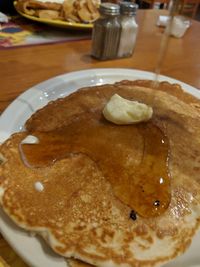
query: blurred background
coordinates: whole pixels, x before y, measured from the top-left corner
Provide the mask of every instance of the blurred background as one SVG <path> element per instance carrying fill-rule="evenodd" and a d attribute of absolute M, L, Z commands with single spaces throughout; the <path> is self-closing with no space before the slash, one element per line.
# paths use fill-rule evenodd
<path fill-rule="evenodd" d="M 180 3 L 180 9 L 181 13 L 188 16 L 200 21 L 200 4 L 199 6 L 200 0 L 181 0 Z M 169 3 L 169 0 L 131 0 L 138 4 L 140 9 L 157 8 L 167 8 Z M 14 0 L 0 0 L 0 11 L 3 12 L 11 14 L 17 13 L 16 12 L 14 8 L 13 5 Z M 102 0 L 102 2 L 111 2 L 116 3 L 120 1 L 121 0 Z"/>

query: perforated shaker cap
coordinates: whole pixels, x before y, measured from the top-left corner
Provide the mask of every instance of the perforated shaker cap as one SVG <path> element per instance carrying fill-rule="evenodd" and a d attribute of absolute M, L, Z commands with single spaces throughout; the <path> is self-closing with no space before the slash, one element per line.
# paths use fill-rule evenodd
<path fill-rule="evenodd" d="M 121 14 L 126 15 L 135 15 L 137 11 L 138 7 L 138 5 L 134 3 L 130 2 L 128 2 L 124 1 L 126 2 L 121 2 L 120 5 L 120 10 Z"/>
<path fill-rule="evenodd" d="M 103 3 L 100 5 L 100 9 L 99 10 L 101 14 L 106 15 L 119 15 L 120 13 L 120 9 L 119 5 L 110 3 Z"/>

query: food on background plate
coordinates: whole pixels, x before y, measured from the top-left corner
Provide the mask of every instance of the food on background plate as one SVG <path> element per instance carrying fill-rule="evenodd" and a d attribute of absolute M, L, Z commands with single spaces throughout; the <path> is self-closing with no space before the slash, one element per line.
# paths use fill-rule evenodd
<path fill-rule="evenodd" d="M 99 13 L 98 9 L 100 2 L 99 0 L 18 0 L 16 6 L 17 10 L 25 14 L 37 17 L 44 19 L 57 20 L 61 20 L 69 22 L 86 23 L 91 23 L 99 17 Z"/>
<path fill-rule="evenodd" d="M 35 10 L 35 15 L 40 18 L 45 19 L 50 19 L 55 20 L 53 19 L 57 20 L 61 19 L 61 17 L 59 13 L 59 11 L 53 10 L 37 10 L 36 12 Z"/>
<path fill-rule="evenodd" d="M 124 81 L 115 84 L 83 88 L 67 97 L 52 102 L 34 114 L 26 123 L 26 131 L 14 134 L 0 148 L 2 163 L 0 167 L 0 202 L 3 209 L 18 226 L 42 236 L 54 251 L 70 260 L 74 258 L 96 266 L 159 266 L 181 254 L 186 250 L 199 226 L 200 218 L 200 181 L 199 177 L 200 153 L 200 131 L 199 127 L 200 119 L 200 101 L 181 90 L 180 86 L 162 82 L 156 89 L 152 87 L 152 81 Z M 126 99 L 143 103 L 153 108 L 153 116 L 149 121 L 131 125 L 117 125 L 106 120 L 102 113 L 105 106 L 115 93 Z M 35 136 L 36 143 L 28 144 L 26 136 Z M 76 266 L 77 262 L 72 260 L 69 265 Z"/>
<path fill-rule="evenodd" d="M 18 0 L 16 4 L 17 9 L 22 12 L 28 15 L 30 15 L 34 16 L 36 12 L 37 12 L 41 10 L 53 10 L 59 12 L 61 12 L 62 6 L 62 1 L 60 2 L 49 2 L 33 0 Z"/>
<path fill-rule="evenodd" d="M 63 4 L 63 12 L 65 20 L 73 22 L 80 22 L 87 23 L 91 23 L 96 20 L 99 16 L 98 5 L 99 7 L 99 1 L 91 0 L 65 0 Z"/>

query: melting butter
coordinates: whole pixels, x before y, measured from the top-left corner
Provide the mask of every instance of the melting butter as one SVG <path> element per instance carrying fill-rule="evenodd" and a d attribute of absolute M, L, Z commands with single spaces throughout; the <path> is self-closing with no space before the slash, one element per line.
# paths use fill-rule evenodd
<path fill-rule="evenodd" d="M 134 101 L 128 100 L 122 97 L 117 94 L 114 94 L 110 99 L 106 105 L 103 110 L 103 114 L 104 116 L 107 120 L 119 125 L 128 124 L 132 124 L 147 121 L 152 117 L 153 113 L 153 109 L 149 106 L 145 104 Z"/>
<path fill-rule="evenodd" d="M 23 139 L 21 143 L 22 144 L 38 144 L 39 143 L 39 139 L 35 136 L 31 135 L 29 135 Z"/>
<path fill-rule="evenodd" d="M 34 184 L 35 188 L 38 192 L 42 192 L 44 189 L 44 185 L 40 182 L 39 181 Z"/>

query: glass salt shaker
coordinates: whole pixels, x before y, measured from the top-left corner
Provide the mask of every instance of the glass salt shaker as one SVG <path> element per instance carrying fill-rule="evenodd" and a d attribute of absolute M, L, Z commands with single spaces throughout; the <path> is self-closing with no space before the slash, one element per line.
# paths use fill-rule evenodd
<path fill-rule="evenodd" d="M 92 54 L 95 58 L 103 60 L 116 58 L 118 55 L 118 51 L 121 29 L 120 23 L 119 21 L 120 9 L 119 5 L 110 3 L 104 3 L 100 5 L 100 18 L 96 21 L 95 21 L 92 34 Z"/>
<path fill-rule="evenodd" d="M 121 34 L 118 51 L 118 57 L 128 57 L 132 55 L 135 46 L 138 29 L 138 25 L 136 22 L 135 17 L 138 6 L 137 4 L 129 2 L 122 2 L 120 3 L 121 23 Z"/>

